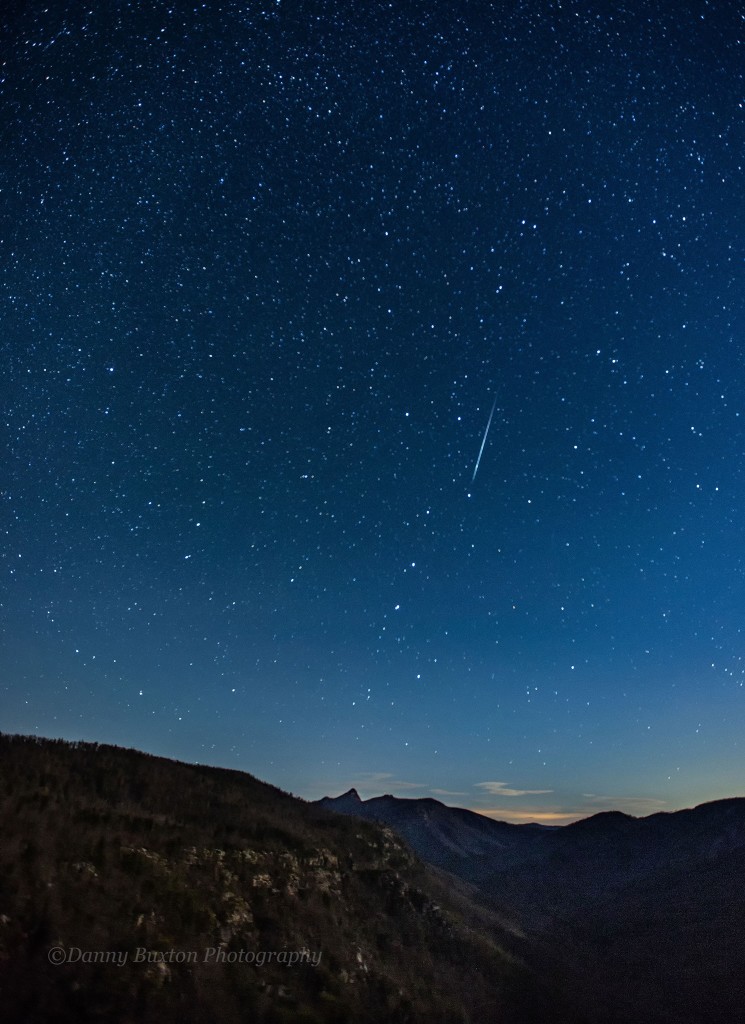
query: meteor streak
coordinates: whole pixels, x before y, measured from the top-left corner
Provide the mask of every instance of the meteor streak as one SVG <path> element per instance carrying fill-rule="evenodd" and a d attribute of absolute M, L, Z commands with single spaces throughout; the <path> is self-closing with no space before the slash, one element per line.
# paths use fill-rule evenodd
<path fill-rule="evenodd" d="M 475 480 L 481 459 L 496 406 L 496 396 L 495 396 L 490 415 L 486 427 L 472 477 L 472 484 Z"/>

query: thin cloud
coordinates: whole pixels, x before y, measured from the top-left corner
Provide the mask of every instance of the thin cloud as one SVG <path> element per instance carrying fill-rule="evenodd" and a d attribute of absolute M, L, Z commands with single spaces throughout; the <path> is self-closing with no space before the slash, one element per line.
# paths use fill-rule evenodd
<path fill-rule="evenodd" d="M 591 794 L 582 794 L 583 798 L 589 805 L 588 814 L 597 813 L 599 809 L 606 810 L 616 810 L 633 816 L 642 817 L 666 810 L 667 802 L 658 798 L 626 796 L 610 796 Z"/>
<path fill-rule="evenodd" d="M 506 783 L 498 781 L 487 781 L 475 784 L 475 788 L 480 788 L 486 791 L 490 796 L 507 797 L 520 797 L 528 795 L 543 795 L 553 793 L 552 789 L 515 789 L 511 787 Z"/>
<path fill-rule="evenodd" d="M 388 791 L 393 789 L 400 790 L 427 789 L 426 784 L 396 779 L 392 773 L 380 772 L 364 772 L 359 774 L 355 780 L 350 784 L 355 788 L 368 790 L 373 789 L 384 790 Z"/>

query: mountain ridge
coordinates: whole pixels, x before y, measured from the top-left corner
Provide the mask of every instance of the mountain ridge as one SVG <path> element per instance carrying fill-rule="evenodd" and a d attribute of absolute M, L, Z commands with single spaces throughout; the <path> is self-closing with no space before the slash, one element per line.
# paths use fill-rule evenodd
<path fill-rule="evenodd" d="M 422 857 L 471 883 L 484 905 L 501 914 L 525 937 L 524 955 L 547 974 L 564 978 L 592 1024 L 625 1024 L 642 1019 L 648 1024 L 730 1024 L 745 1002 L 745 893 L 741 881 L 745 871 L 745 797 L 732 797 L 639 818 L 617 811 L 603 811 L 565 826 L 529 831 L 522 825 L 493 821 L 463 809 L 441 806 L 433 817 L 427 804 L 405 798 L 373 798 L 344 813 L 371 817 L 391 827 Z M 473 816 L 486 823 L 477 827 L 479 853 L 471 851 Z M 324 803 L 333 809 L 333 798 Z"/>

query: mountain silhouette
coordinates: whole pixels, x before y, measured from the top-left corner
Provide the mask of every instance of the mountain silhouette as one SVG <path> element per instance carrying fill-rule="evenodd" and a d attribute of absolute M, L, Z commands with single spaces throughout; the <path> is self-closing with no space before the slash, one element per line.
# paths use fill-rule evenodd
<path fill-rule="evenodd" d="M 562 978 L 592 1024 L 726 1024 L 741 1018 L 745 992 L 745 798 L 722 799 L 689 809 L 637 818 L 617 811 L 602 812 L 562 827 L 534 827 L 500 822 L 429 799 L 408 799 L 386 796 L 352 803 L 326 798 L 320 804 L 339 812 L 384 823 L 405 839 L 421 858 L 475 885 L 476 898 L 500 915 L 522 938 L 521 954 L 546 976 Z"/>

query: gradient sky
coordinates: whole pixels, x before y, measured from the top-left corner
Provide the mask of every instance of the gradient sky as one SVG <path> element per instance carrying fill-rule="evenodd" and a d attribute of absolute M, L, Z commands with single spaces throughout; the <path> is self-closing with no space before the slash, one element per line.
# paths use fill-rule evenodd
<path fill-rule="evenodd" d="M 450 2 L 83 3 L 32 0 L 0 15 L 0 322 L 2 422 L 0 729 L 122 744 L 181 759 L 240 768 L 309 799 L 357 785 L 363 795 L 434 796 L 508 819 L 562 821 L 612 806 L 640 814 L 745 792 L 745 539 L 744 20 L 731 2 Z"/>

